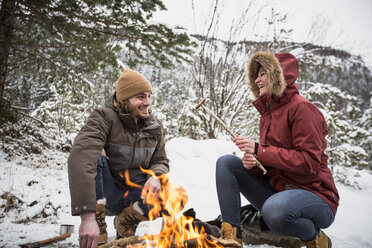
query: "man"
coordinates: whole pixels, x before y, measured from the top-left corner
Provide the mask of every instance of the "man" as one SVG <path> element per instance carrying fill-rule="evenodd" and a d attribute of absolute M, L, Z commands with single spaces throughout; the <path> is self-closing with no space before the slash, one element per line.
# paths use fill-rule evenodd
<path fill-rule="evenodd" d="M 158 198 L 162 186 L 158 176 L 168 173 L 169 169 L 168 160 L 165 151 L 165 145 L 162 125 L 150 115 L 152 87 L 146 78 L 139 73 L 126 68 L 118 79 L 114 96 L 107 101 L 105 107 L 94 109 L 87 122 L 81 129 L 74 142 L 68 161 L 69 182 L 70 188 L 72 215 L 81 215 L 81 223 L 79 231 L 79 239 L 80 247 L 96 247 L 98 243 L 107 243 L 107 235 L 105 219 L 105 215 L 115 215 L 115 227 L 117 231 L 117 237 L 125 237 L 133 235 L 139 222 L 148 219 L 148 207 L 141 198 L 141 189 L 132 185 L 137 184 L 145 189 L 147 193 Z M 151 176 L 142 171 L 140 167 L 154 172 L 156 176 Z"/>

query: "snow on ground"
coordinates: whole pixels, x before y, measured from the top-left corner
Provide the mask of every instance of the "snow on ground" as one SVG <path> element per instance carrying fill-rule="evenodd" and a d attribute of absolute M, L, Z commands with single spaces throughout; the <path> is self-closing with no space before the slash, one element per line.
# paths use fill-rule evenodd
<path fill-rule="evenodd" d="M 71 237 L 59 243 L 77 247 L 78 243 L 78 230 L 80 221 L 80 217 L 71 217 L 70 212 L 70 199 L 68 185 L 67 166 L 50 166 L 46 168 L 32 168 L 20 165 L 15 161 L 4 161 L 5 154 L 0 152 L 0 195 L 4 197 L 0 198 L 0 247 L 15 247 L 19 244 L 47 239 L 59 235 L 60 224 L 75 224 L 75 231 Z M 240 154 L 231 141 L 220 140 L 204 140 L 198 141 L 185 138 L 175 138 L 167 142 L 166 146 L 171 165 L 171 181 L 184 186 L 188 190 L 189 200 L 185 208 L 194 208 L 199 219 L 208 220 L 216 218 L 219 214 L 219 209 L 215 187 L 215 163 L 219 156 L 233 153 Z M 357 182 L 361 190 L 337 183 L 341 199 L 335 223 L 325 231 L 331 238 L 335 247 L 341 248 L 372 247 L 372 214 L 370 214 L 372 205 L 372 176 L 370 171 L 361 171 L 353 169 L 345 169 L 350 183 Z M 4 196 L 7 191 L 16 197 L 12 206 L 17 206 L 5 212 L 6 204 L 12 203 Z M 107 217 L 109 235 L 111 239 L 115 237 L 115 230 L 112 223 L 113 217 Z M 60 156 L 59 162 L 66 161 L 67 154 Z M 267 245 L 255 246 L 244 245 L 247 247 L 273 247 Z M 36 220 L 26 222 L 27 218 Z M 243 204 L 248 203 L 244 199 Z"/>

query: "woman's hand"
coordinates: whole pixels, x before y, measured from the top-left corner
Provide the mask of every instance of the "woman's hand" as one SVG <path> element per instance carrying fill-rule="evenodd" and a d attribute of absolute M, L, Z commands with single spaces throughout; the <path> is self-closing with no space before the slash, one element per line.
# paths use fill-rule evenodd
<path fill-rule="evenodd" d="M 256 159 L 255 159 L 254 155 L 246 153 L 245 153 L 242 159 L 243 161 L 243 166 L 247 169 L 251 169 L 257 165 Z"/>
<path fill-rule="evenodd" d="M 250 139 L 247 137 L 242 137 L 237 134 L 233 141 L 238 147 L 242 152 L 250 154 L 254 154 L 255 146 L 255 142 Z"/>

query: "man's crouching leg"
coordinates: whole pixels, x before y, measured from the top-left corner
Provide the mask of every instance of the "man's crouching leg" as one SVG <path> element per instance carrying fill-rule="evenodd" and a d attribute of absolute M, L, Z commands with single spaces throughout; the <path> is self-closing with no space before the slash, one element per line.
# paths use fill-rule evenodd
<path fill-rule="evenodd" d="M 140 208 L 138 200 L 137 202 L 132 203 L 127 207 L 123 209 L 121 213 L 117 216 L 116 216 L 114 220 L 115 226 L 117 233 L 117 238 L 129 237 L 134 235 L 137 227 L 140 222 L 149 220 L 148 219 L 143 212 L 144 211 Z"/>
<path fill-rule="evenodd" d="M 137 201 L 133 202 L 127 207 L 123 209 L 119 215 L 115 217 L 114 221 L 115 227 L 117 231 L 117 238 L 128 237 L 134 235 L 137 227 L 140 222 L 149 220 L 148 213 L 155 206 L 152 204 L 157 204 L 153 200 L 149 201 L 144 200 L 147 203 L 142 203 L 142 199 L 138 197 Z M 152 212 L 151 220 L 163 216 L 168 216 L 176 214 L 182 210 L 188 201 L 188 197 L 185 188 L 179 185 L 172 183 L 167 183 L 162 187 L 163 189 L 157 203 L 160 204 L 160 212 L 156 213 Z M 167 209 L 167 205 L 168 206 L 173 209 Z M 163 204 L 163 202 L 168 204 Z"/>

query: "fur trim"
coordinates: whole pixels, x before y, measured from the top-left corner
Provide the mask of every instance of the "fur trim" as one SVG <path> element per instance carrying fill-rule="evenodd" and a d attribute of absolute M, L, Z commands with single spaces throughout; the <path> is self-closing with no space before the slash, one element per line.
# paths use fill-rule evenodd
<path fill-rule="evenodd" d="M 97 200 L 97 205 L 101 204 L 106 205 L 106 198 L 101 199 Z"/>
<path fill-rule="evenodd" d="M 276 96 L 280 96 L 284 91 L 286 87 L 286 83 L 284 77 L 283 71 L 278 60 L 272 52 L 266 51 L 261 51 L 253 54 L 250 59 L 248 63 L 247 73 L 248 81 L 250 87 L 255 99 L 259 98 L 259 89 L 255 82 L 257 76 L 258 70 L 260 65 L 266 70 L 268 75 L 269 93 Z"/>

